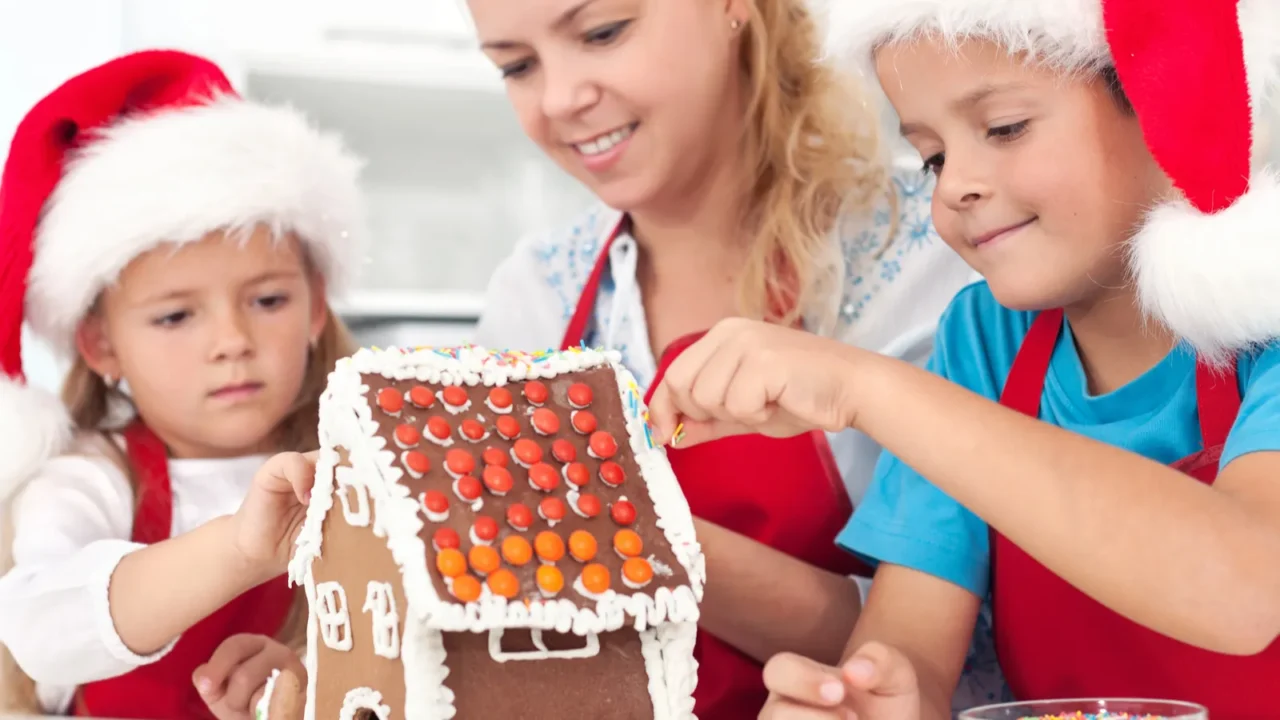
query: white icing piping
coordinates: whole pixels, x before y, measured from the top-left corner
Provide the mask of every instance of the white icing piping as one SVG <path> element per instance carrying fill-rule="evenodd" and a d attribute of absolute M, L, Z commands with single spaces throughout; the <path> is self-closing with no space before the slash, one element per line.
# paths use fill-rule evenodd
<path fill-rule="evenodd" d="M 532 643 L 536 649 L 529 651 L 513 652 L 503 651 L 501 645 L 504 629 L 498 628 L 489 631 L 488 647 L 491 658 L 496 662 L 503 663 L 510 661 L 531 661 L 553 659 L 584 659 L 594 657 L 599 654 L 600 644 L 598 636 L 590 633 L 585 636 L 585 646 L 578 648 L 551 651 L 542 639 L 542 630 L 534 629 L 530 631 Z"/>
<path fill-rule="evenodd" d="M 280 669 L 274 669 L 266 682 L 263 693 L 259 701 L 255 707 L 255 712 L 254 716 L 255 720 L 268 720 L 269 716 L 269 709 L 272 695 L 275 685 L 280 673 Z"/>
<path fill-rule="evenodd" d="M 358 687 L 349 690 L 344 699 L 339 715 L 339 720 L 354 720 L 357 711 L 365 709 L 372 710 L 378 720 L 390 720 L 391 708 L 387 705 L 382 703 L 382 695 L 378 691 L 365 687 Z"/>

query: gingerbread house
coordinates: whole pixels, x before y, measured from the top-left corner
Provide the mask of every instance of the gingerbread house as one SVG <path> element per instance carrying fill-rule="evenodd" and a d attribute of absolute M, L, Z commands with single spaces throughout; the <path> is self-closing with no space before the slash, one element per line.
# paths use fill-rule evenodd
<path fill-rule="evenodd" d="M 310 607 L 305 698 L 268 697 L 262 706 L 295 706 L 306 719 L 571 718 L 691 718 L 696 674 L 694 647 L 705 568 L 687 504 L 662 449 L 652 442 L 640 391 L 615 354 L 584 349 L 529 354 L 469 348 L 363 350 L 338 364 L 322 398 L 316 483 L 289 570 L 292 582 L 304 585 Z"/>

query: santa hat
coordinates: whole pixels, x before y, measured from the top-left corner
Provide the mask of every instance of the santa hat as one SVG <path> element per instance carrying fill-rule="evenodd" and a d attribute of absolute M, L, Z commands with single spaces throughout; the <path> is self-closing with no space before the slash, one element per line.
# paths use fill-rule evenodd
<path fill-rule="evenodd" d="M 1280 337 L 1280 180 L 1274 167 L 1251 172 L 1251 145 L 1267 99 L 1280 74 L 1280 0 L 856 0 L 833 10 L 831 38 L 864 69 L 878 46 L 929 36 L 953 42 L 966 38 L 985 38 L 1065 73 L 1113 67 L 1139 118 L 1150 151 L 1183 196 L 1152 209 L 1131 241 L 1131 265 L 1141 304 L 1148 315 L 1161 321 L 1211 360 L 1225 360 L 1237 352 Z"/>
<path fill-rule="evenodd" d="M 36 105 L 17 128 L 0 182 L 0 444 L 5 456 L 0 468 L 0 499 L 7 495 L 70 440 L 70 422 L 58 398 L 25 384 L 21 358 L 21 329 L 25 318 L 33 333 L 62 354 L 73 352 L 76 327 L 99 294 L 133 258 L 163 243 L 181 244 L 197 241 L 216 230 L 238 231 L 260 225 L 297 234 L 331 287 L 341 289 L 360 263 L 363 205 L 357 184 L 361 163 L 335 138 L 316 132 L 298 113 L 251 103 L 239 98 L 220 69 L 205 59 L 175 51 L 149 51 L 118 58 L 68 81 Z"/>

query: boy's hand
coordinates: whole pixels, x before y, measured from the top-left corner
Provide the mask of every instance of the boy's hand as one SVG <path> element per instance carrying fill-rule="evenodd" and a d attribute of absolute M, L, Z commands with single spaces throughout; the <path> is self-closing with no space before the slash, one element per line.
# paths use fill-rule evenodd
<path fill-rule="evenodd" d="M 263 580 L 285 572 L 297 536 L 305 519 L 306 507 L 314 481 L 317 452 L 307 453 L 281 453 L 267 460 L 255 476 L 252 485 L 240 507 L 232 518 L 236 547 L 253 568 L 262 568 L 264 575 Z"/>
<path fill-rule="evenodd" d="M 855 416 L 849 388 L 856 349 L 810 333 L 761 322 L 730 318 L 719 323 L 702 338 L 685 350 L 667 369 L 649 404 L 650 422 L 656 434 L 655 441 L 665 444 L 672 439 L 678 425 L 683 424 L 684 436 L 676 441 L 682 447 L 731 435 L 757 433 L 783 438 L 818 429 L 835 432 L 852 426 Z"/>
<path fill-rule="evenodd" d="M 763 720 L 914 720 L 920 717 L 920 696 L 916 677 L 910 661 L 899 652 L 879 643 L 867 643 L 839 668 L 830 667 L 793 654 L 781 654 L 772 658 L 765 666 L 764 677 L 770 696 L 759 717 Z"/>
<path fill-rule="evenodd" d="M 192 680 L 201 696 L 218 720 L 253 720 L 255 706 L 262 695 L 267 681 L 275 669 L 287 670 L 293 673 L 305 683 L 306 671 L 296 652 L 272 638 L 262 635 L 241 634 L 230 637 L 215 650 L 209 661 L 195 670 Z"/>

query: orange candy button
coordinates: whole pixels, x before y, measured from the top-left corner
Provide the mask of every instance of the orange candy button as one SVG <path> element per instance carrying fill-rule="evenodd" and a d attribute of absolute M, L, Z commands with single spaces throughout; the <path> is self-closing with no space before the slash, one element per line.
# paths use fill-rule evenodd
<path fill-rule="evenodd" d="M 552 456 L 558 461 L 562 463 L 570 463 L 576 460 L 577 451 L 571 443 L 562 438 L 554 441 L 552 445 Z"/>
<path fill-rule="evenodd" d="M 398 443 L 405 447 L 411 447 L 417 444 L 421 438 L 420 430 L 408 424 L 399 424 L 395 430 L 395 438 Z"/>
<path fill-rule="evenodd" d="M 594 414 L 585 410 L 579 410 L 571 414 L 571 423 L 575 431 L 581 434 L 586 435 L 596 431 L 598 424 Z"/>
<path fill-rule="evenodd" d="M 420 408 L 429 408 L 433 406 L 435 402 L 435 397 L 429 388 L 419 385 L 412 388 L 409 392 L 409 399 L 411 403 Z"/>
<path fill-rule="evenodd" d="M 641 554 L 643 545 L 641 538 L 636 532 L 628 529 L 621 529 L 616 532 L 613 541 L 615 550 L 622 555 L 628 557 L 636 557 Z"/>
<path fill-rule="evenodd" d="M 503 495 L 511 491 L 513 484 L 513 479 L 510 472 L 504 468 L 496 465 L 487 465 L 483 472 L 483 481 L 486 487 L 493 493 L 497 495 Z"/>
<path fill-rule="evenodd" d="M 530 403 L 537 405 L 541 405 L 546 402 L 549 396 L 549 392 L 546 386 L 541 382 L 534 380 L 526 383 L 523 391 L 526 398 Z"/>
<path fill-rule="evenodd" d="M 493 593 L 509 600 L 514 599 L 519 593 L 519 581 L 511 571 L 504 568 L 493 572 L 488 576 L 487 584 Z"/>
<path fill-rule="evenodd" d="M 589 446 L 592 453 L 597 457 L 601 459 L 608 459 L 612 457 L 617 453 L 618 447 L 617 442 L 609 432 L 599 431 L 592 434 L 589 441 Z"/>
<path fill-rule="evenodd" d="M 513 397 L 510 391 L 504 387 L 496 387 L 490 390 L 488 397 L 488 401 L 490 405 L 497 409 L 502 410 L 512 407 L 513 403 Z"/>
<path fill-rule="evenodd" d="M 446 455 L 445 465 L 449 472 L 456 476 L 469 475 L 475 470 L 476 464 L 474 457 L 466 450 L 454 448 L 448 451 Z"/>
<path fill-rule="evenodd" d="M 447 420 L 442 417 L 437 416 L 429 418 L 427 422 L 427 431 L 430 435 L 438 440 L 446 440 L 450 437 L 452 430 Z"/>
<path fill-rule="evenodd" d="M 642 558 L 634 557 L 627 560 L 623 563 L 622 571 L 624 578 L 628 580 L 633 584 L 639 586 L 645 586 L 653 577 L 653 571 L 649 562 Z"/>
<path fill-rule="evenodd" d="M 505 439 L 511 440 L 519 436 L 520 432 L 519 422 L 513 417 L 509 415 L 504 415 L 497 418 L 496 423 L 496 428 L 499 435 Z"/>
<path fill-rule="evenodd" d="M 483 452 L 482 459 L 485 464 L 499 467 L 506 468 L 509 462 L 507 454 L 502 450 L 496 447 L 488 447 Z"/>
<path fill-rule="evenodd" d="M 576 383 L 569 387 L 567 394 L 568 399 L 571 405 L 576 408 L 583 408 L 591 404 L 593 397 L 592 389 L 587 385 L 583 383 Z"/>
<path fill-rule="evenodd" d="M 500 565 L 500 558 L 497 550 L 490 546 L 482 545 L 475 545 L 469 550 L 468 557 L 471 567 L 478 573 L 487 575 L 499 569 Z"/>
<path fill-rule="evenodd" d="M 532 486 L 539 490 L 546 492 L 550 492 L 554 490 L 559 486 L 560 480 L 560 474 L 551 466 L 545 463 L 540 462 L 531 466 L 529 470 L 529 480 Z"/>
<path fill-rule="evenodd" d="M 536 536 L 534 544 L 536 552 L 539 558 L 548 562 L 555 562 L 563 558 L 565 551 L 565 543 L 557 533 L 550 531 L 542 531 Z"/>
<path fill-rule="evenodd" d="M 442 390 L 441 396 L 445 403 L 450 406 L 456 408 L 465 406 L 468 402 L 468 398 L 466 390 L 459 386 L 448 386 Z"/>
<path fill-rule="evenodd" d="M 564 581 L 563 576 L 559 569 L 552 565 L 544 565 L 539 567 L 536 573 L 536 578 L 539 589 L 549 595 L 554 595 L 559 593 L 563 589 Z"/>
<path fill-rule="evenodd" d="M 385 412 L 389 414 L 395 414 L 400 412 L 403 407 L 403 396 L 394 387 L 385 387 L 378 392 L 377 397 L 377 402 L 380 408 Z"/>
<path fill-rule="evenodd" d="M 594 558 L 597 552 L 597 544 L 595 538 L 588 532 L 584 530 L 577 530 L 570 535 L 569 542 L 569 552 L 573 557 L 581 562 L 586 562 Z"/>
<path fill-rule="evenodd" d="M 584 587 L 590 592 L 597 594 L 605 592 L 609 589 L 610 579 L 608 570 L 602 565 L 598 563 L 593 563 L 584 567 L 580 576 Z"/>
<path fill-rule="evenodd" d="M 532 440 L 523 438 L 516 441 L 513 446 L 513 452 L 517 460 L 527 466 L 541 462 L 543 455 L 542 449 Z"/>
<path fill-rule="evenodd" d="M 481 584 L 475 577 L 468 575 L 463 575 L 453 579 L 451 587 L 451 591 L 456 598 L 464 603 L 473 602 L 479 599 L 481 595 Z"/>
<path fill-rule="evenodd" d="M 584 464 L 580 463 L 572 463 L 563 470 L 568 481 L 574 485 L 580 487 L 584 486 L 590 481 L 590 472 Z"/>
<path fill-rule="evenodd" d="M 486 432 L 484 426 L 474 419 L 467 419 L 462 421 L 460 428 L 462 435 L 468 439 L 474 441 L 478 441 L 484 438 Z"/>
<path fill-rule="evenodd" d="M 556 434 L 560 428 L 560 421 L 558 417 L 552 410 L 545 408 L 536 409 L 531 417 L 531 424 L 536 431 L 542 435 L 549 436 Z"/>
<path fill-rule="evenodd" d="M 502 554 L 504 559 L 510 564 L 516 566 L 523 566 L 532 560 L 533 550 L 528 541 L 523 537 L 519 535 L 510 535 L 502 542 Z"/>
<path fill-rule="evenodd" d="M 446 548 L 439 551 L 436 557 L 436 562 L 437 568 L 441 574 L 446 577 L 457 577 L 464 574 L 467 569 L 467 564 L 466 559 L 459 550 L 452 548 Z"/>

